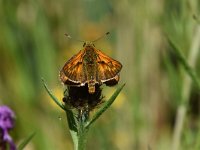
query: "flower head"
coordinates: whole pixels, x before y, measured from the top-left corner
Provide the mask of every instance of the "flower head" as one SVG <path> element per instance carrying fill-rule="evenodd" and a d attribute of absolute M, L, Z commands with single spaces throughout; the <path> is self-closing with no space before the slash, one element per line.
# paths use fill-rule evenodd
<path fill-rule="evenodd" d="M 4 150 L 5 148 L 6 150 L 6 143 L 10 144 L 9 145 L 11 150 L 16 150 L 16 147 L 11 137 L 8 132 L 10 132 L 8 131 L 14 127 L 15 118 L 15 114 L 14 113 L 9 107 L 5 106 L 0 106 L 0 148 Z"/>
<path fill-rule="evenodd" d="M 98 107 L 98 105 L 102 103 L 103 96 L 102 95 L 102 88 L 101 90 L 100 85 L 95 85 L 95 89 L 96 89 L 94 93 L 92 94 L 91 95 L 88 91 L 88 87 L 87 85 L 85 86 L 78 87 L 74 86 L 67 86 L 67 90 L 65 91 L 63 100 L 65 104 L 69 107 L 75 108 L 78 109 L 88 109 L 90 111 L 97 107 Z"/>
<path fill-rule="evenodd" d="M 9 107 L 5 106 L 0 106 L 0 128 L 5 129 L 10 129 L 14 127 L 15 114 L 14 113 Z"/>

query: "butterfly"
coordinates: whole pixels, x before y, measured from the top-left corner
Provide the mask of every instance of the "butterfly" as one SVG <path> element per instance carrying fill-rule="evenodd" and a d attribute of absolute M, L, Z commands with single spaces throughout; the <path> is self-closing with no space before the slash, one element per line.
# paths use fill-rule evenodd
<path fill-rule="evenodd" d="M 95 92 L 95 86 L 96 84 L 100 85 L 104 83 L 108 86 L 112 86 L 117 84 L 119 80 L 119 73 L 122 68 L 122 64 L 118 61 L 108 56 L 99 50 L 95 48 L 95 45 L 91 42 L 85 42 L 83 45 L 83 49 L 81 50 L 75 55 L 67 61 L 59 73 L 60 79 L 65 85 L 72 86 L 78 86 L 78 87 L 87 85 L 89 94 L 94 94 Z"/>

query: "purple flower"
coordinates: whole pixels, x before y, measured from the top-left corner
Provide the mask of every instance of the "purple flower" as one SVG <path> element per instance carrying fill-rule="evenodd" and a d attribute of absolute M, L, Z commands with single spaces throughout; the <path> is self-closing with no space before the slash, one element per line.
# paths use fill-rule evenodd
<path fill-rule="evenodd" d="M 15 114 L 14 113 L 9 107 L 5 106 L 0 106 L 0 149 L 5 150 L 6 148 L 6 146 L 7 142 L 10 148 L 10 150 L 16 150 L 16 147 L 11 137 L 8 132 L 10 132 L 8 131 L 14 127 L 15 118 Z"/>

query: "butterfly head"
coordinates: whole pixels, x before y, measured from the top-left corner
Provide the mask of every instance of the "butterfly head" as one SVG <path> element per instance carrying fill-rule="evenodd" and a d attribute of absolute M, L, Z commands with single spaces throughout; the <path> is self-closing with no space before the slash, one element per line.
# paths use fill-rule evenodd
<path fill-rule="evenodd" d="M 94 42 L 89 41 L 85 41 L 83 45 L 83 47 L 94 47 L 96 46 L 92 43 Z"/>

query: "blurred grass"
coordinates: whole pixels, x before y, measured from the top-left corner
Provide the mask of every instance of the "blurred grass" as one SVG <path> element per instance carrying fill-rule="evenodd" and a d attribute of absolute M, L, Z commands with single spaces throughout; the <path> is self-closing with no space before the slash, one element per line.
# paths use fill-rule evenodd
<path fill-rule="evenodd" d="M 106 32 L 111 30 L 111 34 L 109 37 L 97 42 L 95 46 L 123 63 L 123 68 L 121 74 L 121 82 L 126 84 L 122 94 L 115 102 L 117 106 L 107 111 L 103 117 L 99 119 L 89 134 L 89 138 L 88 149 L 125 149 L 130 150 L 135 149 L 144 150 L 148 148 L 161 150 L 167 150 L 171 148 L 173 131 L 177 108 L 181 102 L 181 94 L 183 86 L 184 77 L 186 73 L 180 64 L 177 57 L 172 53 L 172 49 L 166 41 L 166 34 L 170 36 L 173 42 L 180 47 L 185 58 L 188 58 L 196 29 L 199 25 L 197 21 L 193 19 L 193 14 L 199 18 L 200 14 L 200 2 L 197 0 L 165 0 L 161 1 L 155 0 L 147 1 L 143 0 L 127 1 L 105 1 L 89 0 L 77 1 L 61 0 L 57 1 L 49 0 L 0 0 L 0 57 L 1 61 L 0 66 L 0 104 L 6 104 L 12 107 L 15 111 L 17 115 L 16 127 L 13 134 L 16 144 L 34 130 L 38 133 L 26 148 L 32 150 L 56 150 L 72 149 L 72 142 L 68 129 L 66 126 L 65 114 L 55 106 L 51 105 L 51 101 L 46 94 L 41 81 L 41 76 L 50 84 L 49 86 L 61 99 L 63 90 L 58 77 L 58 73 L 60 69 L 68 59 L 82 48 L 81 43 L 68 40 L 64 35 L 66 32 L 76 39 L 92 40 Z M 195 149 L 199 149 L 200 126 L 199 125 L 199 92 L 193 84 L 188 97 L 188 109 L 183 126 L 184 131 L 181 137 L 181 150 Z M 107 99 L 114 88 L 104 87 L 104 94 Z M 194 69 L 199 77 L 199 70 L 200 62 L 198 58 Z"/>

